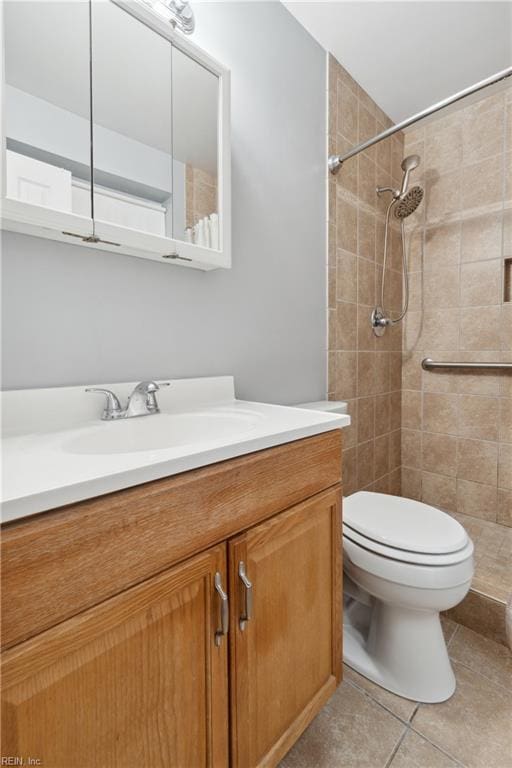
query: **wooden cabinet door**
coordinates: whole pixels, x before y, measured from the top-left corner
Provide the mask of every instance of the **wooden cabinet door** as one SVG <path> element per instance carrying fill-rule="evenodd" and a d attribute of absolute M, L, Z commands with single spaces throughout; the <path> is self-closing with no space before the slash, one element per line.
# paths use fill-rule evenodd
<path fill-rule="evenodd" d="M 39 759 L 44 768 L 198 768 L 228 765 L 227 637 L 216 637 L 221 618 L 215 574 L 220 573 L 226 589 L 225 545 L 221 544 L 3 653 L 2 755 Z"/>
<path fill-rule="evenodd" d="M 232 764 L 238 768 L 276 765 L 334 691 L 341 678 L 341 499 L 339 490 L 329 490 L 257 526 L 229 543 L 229 557 L 231 605 L 230 651 Z M 240 576 L 240 563 L 244 563 L 246 577 L 252 584 L 252 617 L 245 623 L 247 590 Z"/>

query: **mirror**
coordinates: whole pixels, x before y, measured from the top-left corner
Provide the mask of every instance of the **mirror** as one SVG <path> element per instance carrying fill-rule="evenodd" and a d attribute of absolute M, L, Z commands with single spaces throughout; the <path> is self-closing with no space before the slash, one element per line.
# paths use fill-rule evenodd
<path fill-rule="evenodd" d="M 172 106 L 172 44 L 119 7 L 109 2 L 96 2 L 92 4 L 93 112 L 94 168 L 94 216 L 96 220 L 166 237 L 172 237 L 173 207 Z"/>
<path fill-rule="evenodd" d="M 92 247 L 181 264 L 200 269 L 230 267 L 230 193 L 229 72 L 159 15 L 150 3 L 113 0 L 4 0 L 5 62 L 3 128 L 5 169 L 1 211 L 2 228 L 60 240 L 73 238 Z"/>
<path fill-rule="evenodd" d="M 218 104 L 219 84 L 218 77 L 174 46 L 172 55 L 173 133 L 173 147 L 174 167 L 173 196 L 174 202 L 173 225 L 175 238 L 216 250 L 220 248 L 219 237 L 220 230 L 218 196 Z"/>
<path fill-rule="evenodd" d="M 77 203 L 77 191 L 90 184 L 89 29 L 89 9 L 87 1 L 49 2 L 7 0 L 4 5 L 5 62 L 4 111 L 5 119 L 4 128 L 6 148 L 6 197 L 23 202 L 69 213 L 79 213 L 86 217 L 91 215 L 90 195 Z"/>

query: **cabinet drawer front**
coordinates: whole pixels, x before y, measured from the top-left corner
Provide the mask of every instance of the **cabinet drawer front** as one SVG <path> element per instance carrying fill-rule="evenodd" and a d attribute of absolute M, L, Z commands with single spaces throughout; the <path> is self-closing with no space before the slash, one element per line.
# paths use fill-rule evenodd
<path fill-rule="evenodd" d="M 225 584 L 225 546 L 219 546 L 72 619 L 3 654 L 3 693 L 2 710 L 3 754 L 31 756 L 48 768 L 77 768 L 107 766 L 122 768 L 168 768 L 172 766 L 228 766 L 227 642 L 214 643 L 219 624 L 219 613 L 214 582 L 217 571 Z"/>
<path fill-rule="evenodd" d="M 241 768 L 276 765 L 332 693 L 340 677 L 341 657 L 341 579 L 340 492 L 328 491 L 257 526 L 229 543 L 229 562 L 232 600 L 231 645 L 232 754 L 234 766 Z M 240 577 L 240 562 L 244 579 L 251 581 L 250 617 L 247 621 L 247 584 Z"/>
<path fill-rule="evenodd" d="M 330 432 L 73 505 L 3 527 L 2 541 L 2 646 L 7 647 L 26 639 L 98 603 L 192 555 L 220 542 L 340 481 L 341 467 L 341 429 Z"/>

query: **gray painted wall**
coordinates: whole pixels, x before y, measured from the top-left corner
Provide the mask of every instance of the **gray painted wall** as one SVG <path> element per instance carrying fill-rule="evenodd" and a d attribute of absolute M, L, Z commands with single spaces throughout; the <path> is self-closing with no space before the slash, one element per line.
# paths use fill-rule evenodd
<path fill-rule="evenodd" d="M 325 269 L 325 53 L 279 3 L 230 2 L 194 4 L 199 29 L 194 39 L 232 69 L 233 269 L 206 273 L 11 233 L 3 233 L 3 388 L 35 387 L 154 378 L 234 374 L 239 398 L 288 403 L 324 397 L 326 388 Z"/>

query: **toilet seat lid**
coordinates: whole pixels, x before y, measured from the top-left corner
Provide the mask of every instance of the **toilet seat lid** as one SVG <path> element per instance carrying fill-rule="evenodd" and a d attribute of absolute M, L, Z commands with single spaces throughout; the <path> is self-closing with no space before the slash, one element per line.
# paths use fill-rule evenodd
<path fill-rule="evenodd" d="M 391 548 L 427 554 L 439 554 L 452 553 L 463 548 L 468 543 L 468 536 L 463 527 L 456 520 L 440 510 L 418 501 L 381 493 L 360 491 L 344 499 L 343 510 L 343 523 L 368 539 L 375 541 Z"/>

